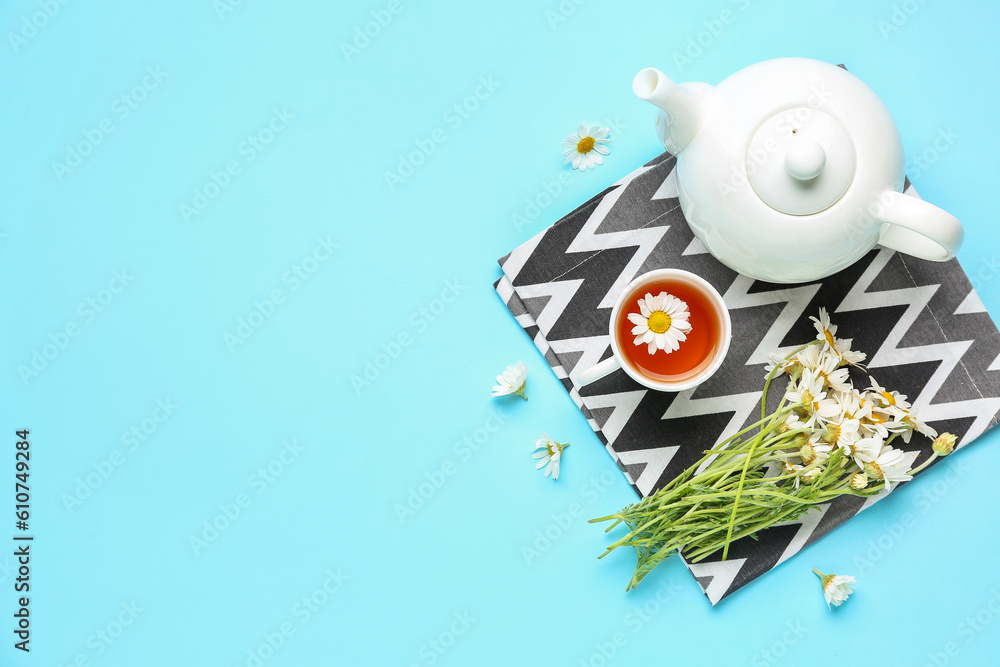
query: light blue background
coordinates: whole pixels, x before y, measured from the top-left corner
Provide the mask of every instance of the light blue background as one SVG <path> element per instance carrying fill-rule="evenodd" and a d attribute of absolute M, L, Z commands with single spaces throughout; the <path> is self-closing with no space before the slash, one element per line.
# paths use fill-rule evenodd
<path fill-rule="evenodd" d="M 988 2 L 773 2 L 627 3 L 573 2 L 437 3 L 400 0 L 390 22 L 350 59 L 341 50 L 387 2 L 243 2 L 221 16 L 210 0 L 188 3 L 68 2 L 23 43 L 10 42 L 45 2 L 11 0 L 0 9 L 0 176 L 0 267 L 3 369 L 0 506 L 13 534 L 13 431 L 29 427 L 33 450 L 32 653 L 13 651 L 13 557 L 0 558 L 0 664 L 247 665 L 268 633 L 294 631 L 263 665 L 590 665 L 613 664 L 913 664 L 987 664 L 1000 650 L 1000 619 L 987 606 L 999 590 L 995 432 L 713 609 L 679 561 L 662 566 L 637 592 L 623 592 L 634 561 L 625 551 L 598 562 L 606 537 L 583 519 L 615 511 L 635 495 L 537 351 L 492 292 L 497 258 L 657 153 L 652 109 L 630 96 L 631 76 L 652 64 L 683 79 L 717 82 L 736 69 L 766 58 L 796 54 L 846 64 L 881 95 L 898 120 L 908 156 L 921 155 L 947 129 L 960 136 L 913 180 L 923 196 L 957 214 L 969 231 L 960 259 L 992 313 L 1000 313 L 995 197 L 1000 9 Z M 605 165 L 588 173 L 566 172 L 558 143 L 582 121 L 613 123 L 617 130 Z M 570 443 L 558 483 L 533 471 L 532 443 L 543 431 Z M 843 608 L 828 612 L 811 567 L 858 576 L 858 592 Z M 490 399 L 494 375 L 520 358 L 529 365 L 529 402 Z M 115 129 L 60 181 L 52 165 L 105 118 Z M 241 171 L 187 224 L 178 209 L 233 159 Z M 231 353 L 223 337 L 277 288 L 285 300 Z M 384 176 L 438 128 L 445 141 L 393 190 Z M 251 503 L 197 556 L 189 541 L 242 493 Z M 24 382 L 17 371 L 71 322 L 80 328 L 40 373 Z M 350 381 L 402 333 L 408 342 L 372 384 L 356 391 Z M 285 276 L 328 236 L 339 246 L 296 290 Z M 276 108 L 295 116 L 251 162 L 241 143 L 267 126 Z M 112 105 L 144 80 L 147 66 L 168 74 L 124 119 Z M 153 416 L 157 398 L 179 406 L 133 451 L 121 436 Z M 395 506 L 443 469 L 450 472 L 415 514 L 401 522 Z M 119 466 L 71 512 L 65 500 L 117 451 Z M 515 216 L 565 172 L 563 191 L 528 224 L 517 227 Z M 500 84 L 461 124 L 444 114 L 475 92 L 482 77 Z M 123 267 L 134 278 L 90 321 L 87 306 Z M 330 570 L 348 578 L 304 619 L 300 600 L 321 590 Z M 293 440 L 304 449 L 269 483 L 256 476 Z M 483 435 L 494 410 L 504 421 L 476 452 L 457 442 Z M 122 604 L 142 608 L 110 645 L 97 632 L 117 634 Z M 547 529 L 555 538 L 530 564 L 522 551 Z M 704 47 L 689 63 L 676 60 L 700 34 Z M 459 284 L 453 303 L 437 302 L 450 280 Z M 980 631 L 961 624 L 980 613 Z"/>

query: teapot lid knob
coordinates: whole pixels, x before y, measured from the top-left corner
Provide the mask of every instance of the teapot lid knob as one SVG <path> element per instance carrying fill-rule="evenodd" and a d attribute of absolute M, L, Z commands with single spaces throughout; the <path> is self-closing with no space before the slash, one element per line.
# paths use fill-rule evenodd
<path fill-rule="evenodd" d="M 823 170 L 826 164 L 826 153 L 822 145 L 811 139 L 802 138 L 793 140 L 789 145 L 785 155 L 785 168 L 792 177 L 800 181 L 808 181 L 817 177 Z"/>
<path fill-rule="evenodd" d="M 757 196 L 770 207 L 782 213 L 801 216 L 815 214 L 828 208 L 841 199 L 853 180 L 857 164 L 857 159 L 852 139 L 846 128 L 833 116 L 817 108 L 801 107 L 780 112 L 767 120 L 759 127 L 748 147 L 746 164 L 749 180 Z"/>

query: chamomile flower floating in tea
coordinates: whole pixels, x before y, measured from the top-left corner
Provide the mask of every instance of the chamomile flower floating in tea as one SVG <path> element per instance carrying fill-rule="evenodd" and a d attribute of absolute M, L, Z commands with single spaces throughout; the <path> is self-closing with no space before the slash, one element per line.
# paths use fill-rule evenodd
<path fill-rule="evenodd" d="M 559 443 L 552 439 L 547 434 L 543 434 L 543 437 L 537 440 L 535 444 L 534 452 L 532 458 L 540 459 L 535 468 L 539 469 L 547 465 L 544 476 L 548 477 L 551 473 L 553 480 L 558 479 L 560 462 L 563 450 L 571 445 L 568 443 Z"/>
<path fill-rule="evenodd" d="M 668 354 L 679 349 L 681 342 L 685 341 L 692 328 L 689 322 L 690 313 L 686 302 L 662 290 L 656 297 L 649 293 L 638 300 L 639 313 L 630 313 L 627 318 L 635 325 L 631 332 L 635 337 L 634 342 L 636 346 L 646 344 L 649 354 L 654 354 L 658 350 L 663 350 Z"/>
<path fill-rule="evenodd" d="M 831 603 L 835 606 L 839 606 L 844 603 L 853 592 L 851 585 L 857 582 L 853 576 L 837 575 L 828 575 L 824 574 L 817 569 L 813 568 L 813 572 L 821 578 L 824 595 L 829 607 Z"/>
<path fill-rule="evenodd" d="M 589 168 L 593 169 L 598 165 L 603 164 L 602 155 L 608 155 L 610 151 L 605 144 L 611 140 L 609 136 L 610 129 L 595 125 L 592 128 L 585 122 L 580 125 L 576 134 L 571 134 L 561 143 L 565 149 L 562 154 L 566 157 L 565 163 L 572 163 L 572 168 L 584 171 Z"/>
<path fill-rule="evenodd" d="M 508 366 L 504 372 L 496 377 L 497 385 L 493 387 L 493 397 L 514 394 L 521 396 L 524 400 L 528 400 L 525 392 L 527 373 L 527 369 L 524 363 L 520 361 L 514 366 Z"/>

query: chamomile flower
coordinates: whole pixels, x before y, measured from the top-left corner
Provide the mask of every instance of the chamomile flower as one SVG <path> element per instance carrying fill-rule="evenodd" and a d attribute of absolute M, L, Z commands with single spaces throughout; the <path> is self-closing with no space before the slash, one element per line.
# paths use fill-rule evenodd
<path fill-rule="evenodd" d="M 800 485 L 800 478 L 799 474 L 804 466 L 785 461 L 781 463 L 783 470 L 783 474 L 790 475 L 794 475 L 794 488 L 798 489 Z"/>
<path fill-rule="evenodd" d="M 808 428 L 804 422 L 802 422 L 798 414 L 793 412 L 788 415 L 783 423 L 779 428 L 780 431 L 786 432 L 793 430 Z"/>
<path fill-rule="evenodd" d="M 765 367 L 766 374 L 770 376 L 771 370 L 778 369 L 778 373 L 786 373 L 794 379 L 798 377 L 804 369 L 818 369 L 825 360 L 823 347 L 819 345 L 809 345 L 797 353 L 787 358 L 775 353 L 769 353 L 770 364 Z"/>
<path fill-rule="evenodd" d="M 819 468 L 811 468 L 804 471 L 800 476 L 803 483 L 807 484 L 811 484 L 818 479 L 821 475 L 823 471 Z"/>
<path fill-rule="evenodd" d="M 528 400 L 525 391 L 526 386 L 527 370 L 526 365 L 520 361 L 514 366 L 508 366 L 504 372 L 496 377 L 497 384 L 493 387 L 493 396 L 499 396 L 515 394 L 521 396 L 524 400 Z"/>
<path fill-rule="evenodd" d="M 844 603 L 853 592 L 851 585 L 856 583 L 855 577 L 850 576 L 826 574 L 814 568 L 813 572 L 817 574 L 821 579 L 825 599 L 829 605 L 838 606 Z"/>
<path fill-rule="evenodd" d="M 818 369 L 823 364 L 824 356 L 823 346 L 812 344 L 796 354 L 795 358 L 802 367 L 814 370 Z"/>
<path fill-rule="evenodd" d="M 875 403 L 875 409 L 895 416 L 902 417 L 904 412 L 911 407 L 906 395 L 902 395 L 897 391 L 889 391 L 877 383 L 874 378 L 870 378 L 871 386 L 868 391 Z"/>
<path fill-rule="evenodd" d="M 849 377 L 849 369 L 839 366 L 839 358 L 828 351 L 824 350 L 816 368 L 817 373 L 824 379 L 824 385 L 838 392 L 847 392 L 852 391 L 853 387 Z"/>
<path fill-rule="evenodd" d="M 786 397 L 789 403 L 796 404 L 808 407 L 813 401 L 826 397 L 823 387 L 822 378 L 818 377 L 811 369 L 806 369 L 796 384 L 790 384 L 786 392 Z"/>
<path fill-rule="evenodd" d="M 635 336 L 634 345 L 646 344 L 648 353 L 652 355 L 658 350 L 663 350 L 668 354 L 679 349 L 680 343 L 686 340 L 686 334 L 692 330 L 689 321 L 690 314 L 686 302 L 664 291 L 655 296 L 649 293 L 637 301 L 641 313 L 629 313 L 628 318 L 634 326 L 631 332 Z"/>
<path fill-rule="evenodd" d="M 823 378 L 815 370 L 805 369 L 801 377 L 795 386 L 790 385 L 785 397 L 791 404 L 800 406 L 807 414 L 804 424 L 809 427 L 814 427 L 819 423 L 825 423 L 831 421 L 839 414 L 836 401 L 826 397 L 823 384 Z"/>
<path fill-rule="evenodd" d="M 835 392 L 833 397 L 837 403 L 838 408 L 843 415 L 845 419 L 861 422 L 869 416 L 871 412 L 871 403 L 865 400 L 861 394 L 852 388 L 850 391 L 840 392 Z"/>
<path fill-rule="evenodd" d="M 855 462 L 861 470 L 865 470 L 865 465 L 875 460 L 879 455 L 883 446 L 883 439 L 876 437 L 862 438 L 844 447 L 844 453 L 854 458 Z"/>
<path fill-rule="evenodd" d="M 801 373 L 802 367 L 797 358 L 793 357 L 787 358 L 776 353 L 769 353 L 769 359 L 770 363 L 765 366 L 765 377 L 770 377 L 772 373 L 777 369 L 776 376 L 784 373 L 794 377 Z"/>
<path fill-rule="evenodd" d="M 903 416 L 900 421 L 909 429 L 903 433 L 904 442 L 909 442 L 911 431 L 914 430 L 932 439 L 938 436 L 936 429 L 921 421 L 917 416 L 917 409 L 911 407 Z"/>
<path fill-rule="evenodd" d="M 932 447 L 933 452 L 939 456 L 946 456 L 952 453 L 954 450 L 957 439 L 957 437 L 953 434 L 946 432 L 937 437 L 933 442 Z"/>
<path fill-rule="evenodd" d="M 889 437 L 889 426 L 893 426 L 897 423 L 893 420 L 876 411 L 869 400 L 865 399 L 865 403 L 870 407 L 869 413 L 860 419 L 860 429 L 863 436 L 885 438 Z"/>
<path fill-rule="evenodd" d="M 833 420 L 826 425 L 826 431 L 822 435 L 823 442 L 831 445 L 835 445 L 843 449 L 847 449 L 861 438 L 861 434 L 858 432 L 861 427 L 861 423 L 856 419 L 846 419 L 842 412 L 840 416 L 840 421 Z"/>
<path fill-rule="evenodd" d="M 611 140 L 609 136 L 611 130 L 597 125 L 591 127 L 585 122 L 579 126 L 577 133 L 569 135 L 561 144 L 565 149 L 562 154 L 566 157 L 565 163 L 572 163 L 572 168 L 584 171 L 589 168 L 593 169 L 598 165 L 603 164 L 603 156 L 609 154 L 609 150 L 605 144 Z"/>
<path fill-rule="evenodd" d="M 893 483 L 909 481 L 913 478 L 908 473 L 909 467 L 905 461 L 905 452 L 895 449 L 888 445 L 884 445 L 880 453 L 874 460 L 865 463 L 864 472 L 871 481 L 884 481 L 886 490 L 891 490 Z"/>
<path fill-rule="evenodd" d="M 551 474 L 554 480 L 558 479 L 560 462 L 563 450 L 571 445 L 568 443 L 559 443 L 552 439 L 546 434 L 543 433 L 543 437 L 537 440 L 532 458 L 540 459 L 535 468 L 539 469 L 547 465 L 545 472 L 546 478 Z"/>
<path fill-rule="evenodd" d="M 833 446 L 822 442 L 818 440 L 818 434 L 814 434 L 809 440 L 800 447 L 799 456 L 803 464 L 810 465 L 817 461 L 827 461 Z"/>
<path fill-rule="evenodd" d="M 834 338 L 834 343 L 829 352 L 838 357 L 840 365 L 844 364 L 858 366 L 865 360 L 867 355 L 863 352 L 859 351 L 855 351 L 851 349 L 852 339 L 842 339 Z"/>
<path fill-rule="evenodd" d="M 860 439 L 860 422 L 855 419 L 844 419 L 838 422 L 832 421 L 826 425 L 826 430 L 822 437 L 823 441 L 831 445 L 835 445 L 843 449 L 848 450 L 856 442 Z"/>
<path fill-rule="evenodd" d="M 827 311 L 825 307 L 821 307 L 819 311 L 819 317 L 810 317 L 814 324 L 814 326 L 817 331 L 817 340 L 824 341 L 826 349 L 833 349 L 835 346 L 835 335 L 837 331 L 837 325 L 832 324 Z"/>

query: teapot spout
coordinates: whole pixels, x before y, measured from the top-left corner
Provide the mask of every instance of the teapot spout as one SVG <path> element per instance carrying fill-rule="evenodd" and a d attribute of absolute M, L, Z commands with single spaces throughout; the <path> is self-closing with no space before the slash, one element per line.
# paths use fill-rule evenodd
<path fill-rule="evenodd" d="M 633 91 L 639 98 L 652 103 L 664 111 L 666 123 L 661 124 L 658 119 L 658 126 L 664 146 L 671 154 L 678 155 L 686 147 L 700 129 L 703 118 L 703 107 L 700 99 L 680 85 L 670 79 L 656 68 L 644 68 L 637 73 L 633 81 Z"/>

